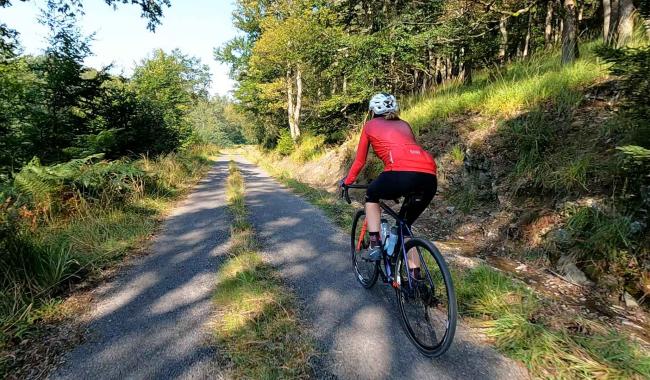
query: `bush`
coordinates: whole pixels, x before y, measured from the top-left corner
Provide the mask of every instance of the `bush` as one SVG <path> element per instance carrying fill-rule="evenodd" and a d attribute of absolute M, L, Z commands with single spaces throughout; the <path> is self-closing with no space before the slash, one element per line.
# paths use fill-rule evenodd
<path fill-rule="evenodd" d="M 105 161 L 95 162 L 103 157 L 102 153 L 79 159 L 75 159 L 68 162 L 51 166 L 42 166 L 36 157 L 18 173 L 14 180 L 14 186 L 23 196 L 22 202 L 28 205 L 33 209 L 40 209 L 49 216 L 62 211 L 69 213 L 80 210 L 80 206 L 90 203 L 105 205 L 124 202 L 128 198 L 141 194 L 144 172 L 136 167 L 129 160 Z"/>
<path fill-rule="evenodd" d="M 289 131 L 283 130 L 280 134 L 277 144 L 274 150 L 281 155 L 287 156 L 294 152 L 295 148 L 295 144 L 291 136 Z"/>
<path fill-rule="evenodd" d="M 295 151 L 291 155 L 294 160 L 301 163 L 308 161 L 314 158 L 320 154 L 324 151 L 325 137 L 323 136 L 315 136 L 307 134 L 302 136 L 301 137 L 299 143 L 295 148 Z"/>
<path fill-rule="evenodd" d="M 601 282 L 614 290 L 620 291 L 622 287 L 632 294 L 642 298 L 644 292 L 642 284 L 644 273 L 650 269 L 647 265 L 650 261 L 650 250 L 644 240 L 647 233 L 647 225 L 629 215 L 622 214 L 614 210 L 604 210 L 594 207 L 579 207 L 571 210 L 567 222 L 567 229 L 571 236 L 571 251 L 578 257 L 581 265 L 592 279 L 602 280 L 602 276 L 608 275 L 615 279 L 615 283 Z"/>

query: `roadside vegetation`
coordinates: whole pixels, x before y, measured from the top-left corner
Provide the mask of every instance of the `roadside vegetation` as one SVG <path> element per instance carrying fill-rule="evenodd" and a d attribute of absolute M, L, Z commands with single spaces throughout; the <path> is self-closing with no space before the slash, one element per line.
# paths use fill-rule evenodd
<path fill-rule="evenodd" d="M 240 111 L 254 121 L 243 129 L 249 140 L 280 157 L 288 172 L 329 188 L 344 174 L 331 166 L 332 161 L 347 168 L 354 153 L 358 129 L 367 116 L 367 99 L 376 92 L 391 92 L 399 97 L 403 118 L 411 123 L 421 143 L 438 157 L 441 194 L 450 209 L 464 212 L 468 218 L 448 227 L 450 232 L 476 217 L 502 241 L 487 242 L 474 253 L 484 253 L 504 241 L 509 249 L 503 255 L 539 257 L 548 267 L 566 261 L 584 273 L 613 304 L 624 298 L 647 304 L 650 293 L 648 163 L 650 159 L 647 95 L 650 10 L 645 2 L 603 0 L 592 2 L 512 1 L 486 4 L 479 2 L 379 2 L 345 1 L 325 4 L 309 2 L 236 3 L 235 24 L 242 34 L 216 50 L 216 59 L 230 65 L 232 77 L 239 83 L 234 93 Z M 373 157 L 360 180 L 375 178 L 382 166 Z"/>
<path fill-rule="evenodd" d="M 469 216 L 478 213 L 506 213 L 509 218 L 493 228 L 504 230 L 506 223 L 526 231 L 547 220 L 554 221 L 532 245 L 523 234 L 502 237 L 510 242 L 508 254 L 516 257 L 521 252 L 538 257 L 546 257 L 547 265 L 553 265 L 564 256 L 569 257 L 603 293 L 621 297 L 625 292 L 641 302 L 649 300 L 650 288 L 648 269 L 648 174 L 647 107 L 641 94 L 647 83 L 647 67 L 642 62 L 647 54 L 643 47 L 622 52 L 595 42 L 582 45 L 582 56 L 569 66 L 560 64 L 560 51 L 540 51 L 531 57 L 503 67 L 475 72 L 472 85 L 455 82 L 440 85 L 425 94 L 404 98 L 402 117 L 413 125 L 421 143 L 438 157 L 440 191 L 445 202 Z M 330 190 L 351 163 L 356 146 L 357 132 L 352 132 L 341 145 L 333 147 L 314 143 L 318 138 L 307 134 L 292 142 L 285 133 L 276 149 L 266 149 L 267 156 L 281 163 L 286 176 Z M 372 154 L 358 181 L 363 182 L 376 177 L 382 170 L 382 164 Z M 485 224 L 496 222 L 486 218 Z"/>
<path fill-rule="evenodd" d="M 290 290 L 284 286 L 272 267 L 264 261 L 257 248 L 254 230 L 249 222 L 245 202 L 245 185 L 244 180 L 235 163 L 231 161 L 229 167 L 229 176 L 227 182 L 227 194 L 228 206 L 233 219 L 229 255 L 226 261 L 220 265 L 217 275 L 217 283 L 214 299 L 217 309 L 214 321 L 214 330 L 220 349 L 231 363 L 231 375 L 235 378 L 309 378 L 311 374 L 310 360 L 315 354 L 314 345 L 297 314 L 297 301 Z"/>
<path fill-rule="evenodd" d="M 11 193 L 0 206 L 0 248 L 3 252 L 0 261 L 0 373 L 30 363 L 22 363 L 21 342 L 38 341 L 41 328 L 62 318 L 66 311 L 63 304 L 68 292 L 79 285 L 100 277 L 102 271 L 120 261 L 130 250 L 143 248 L 161 219 L 174 203 L 202 177 L 212 165 L 211 157 L 218 152 L 213 146 L 194 146 L 177 153 L 172 153 L 149 159 L 107 161 L 97 157 L 72 161 L 52 166 L 41 166 L 33 162 L 16 175 L 15 185 L 8 189 Z"/>

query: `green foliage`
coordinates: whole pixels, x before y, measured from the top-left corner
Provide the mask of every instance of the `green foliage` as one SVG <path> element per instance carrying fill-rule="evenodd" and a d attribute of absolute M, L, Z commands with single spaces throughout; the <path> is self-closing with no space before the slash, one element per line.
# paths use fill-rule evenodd
<path fill-rule="evenodd" d="M 524 362 L 534 377 L 574 378 L 589 379 L 600 374 L 607 373 L 609 378 L 642 378 L 650 374 L 650 360 L 630 338 L 599 326 L 592 322 L 579 319 L 570 321 L 581 328 L 577 330 L 545 320 L 543 308 L 548 307 L 534 296 L 532 291 L 524 285 L 485 265 L 481 265 L 463 272 L 453 271 L 454 281 L 459 302 L 459 312 L 463 315 L 478 319 L 489 337 L 493 338 L 497 348 L 511 357 Z M 606 348 L 607 342 L 611 342 L 611 346 Z"/>
<path fill-rule="evenodd" d="M 293 153 L 296 147 L 296 146 L 288 130 L 282 130 L 276 146 L 275 151 L 281 155 L 287 156 Z"/>
<path fill-rule="evenodd" d="M 135 161 L 124 159 L 113 161 L 101 160 L 101 154 L 60 164 L 45 166 L 34 160 L 17 174 L 12 184 L 0 186 L 0 281 L 0 351 L 9 343 L 34 333 L 40 311 L 55 301 L 71 282 L 85 277 L 114 262 L 150 235 L 160 216 L 180 193 L 186 190 L 212 166 L 207 157 L 215 152 L 211 146 L 195 146 L 184 149 L 182 153 L 172 153 L 153 159 L 145 158 Z"/>
<path fill-rule="evenodd" d="M 306 134 L 301 136 L 296 146 L 294 151 L 291 155 L 292 159 L 300 163 L 303 163 L 315 158 L 324 151 L 324 146 L 325 140 L 324 136 L 315 136 Z M 280 140 L 277 145 L 280 146 Z"/>
<path fill-rule="evenodd" d="M 585 260 L 593 260 L 606 259 L 614 263 L 626 263 L 634 243 L 633 237 L 635 233 L 632 223 L 632 218 L 620 215 L 614 212 L 608 213 L 594 207 L 580 207 L 570 211 L 570 215 L 567 221 L 567 226 Z"/>
<path fill-rule="evenodd" d="M 243 124 L 245 121 L 238 116 L 226 99 L 216 97 L 210 100 L 206 100 L 198 102 L 187 115 L 187 119 L 192 127 L 192 135 L 190 139 L 190 143 L 206 143 L 221 146 L 226 146 L 245 143 L 245 139 L 242 132 L 244 128 Z"/>
<path fill-rule="evenodd" d="M 449 201 L 460 210 L 465 213 L 470 213 L 480 204 L 476 192 L 468 186 L 456 190 L 451 193 L 449 197 Z"/>
<path fill-rule="evenodd" d="M 210 79 L 209 68 L 205 65 L 201 64 L 200 60 L 182 54 L 179 50 L 175 50 L 168 54 L 161 50 L 155 50 L 151 57 L 144 60 L 134 71 L 131 85 L 139 96 L 152 102 L 155 106 L 163 111 L 163 117 L 166 124 L 177 132 L 181 140 L 190 135 L 190 126 L 186 124 L 184 117 L 196 100 L 206 98 Z"/>
<path fill-rule="evenodd" d="M 650 148 L 650 106 L 647 100 L 647 95 L 650 91 L 650 65 L 647 64 L 650 60 L 650 46 L 646 46 L 638 48 L 613 49 L 602 47 L 598 50 L 599 54 L 612 64 L 610 69 L 613 74 L 620 76 L 623 94 L 625 95 L 623 103 L 623 113 L 633 122 L 633 129 L 630 133 L 630 143 L 641 146 L 646 148 Z"/>
<path fill-rule="evenodd" d="M 76 25 L 74 12 L 61 12 L 54 8 L 57 2 L 51 2 L 41 21 L 51 30 L 50 45 L 43 56 L 35 57 L 14 57 L 4 60 L 0 67 L 0 174 L 5 180 L 36 155 L 45 164 L 62 162 L 103 152 L 109 158 L 171 152 L 186 143 L 190 136 L 201 136 L 193 141 L 215 141 L 203 132 L 193 132 L 200 129 L 205 118 L 188 116 L 194 109 L 207 101 L 207 87 L 210 82 L 209 71 L 199 60 L 174 51 L 170 54 L 159 51 L 136 67 L 133 78 L 112 77 L 103 70 L 94 70 L 83 66 L 83 61 L 90 53 L 89 38 L 82 35 Z M 229 137 L 242 141 L 236 127 L 227 122 Z"/>
<path fill-rule="evenodd" d="M 631 203 L 635 203 L 640 206 L 639 214 L 650 207 L 650 150 L 640 146 L 632 145 L 628 145 L 616 148 L 621 152 L 623 164 L 622 167 L 626 175 L 630 189 L 630 193 Z"/>
<path fill-rule="evenodd" d="M 468 112 L 477 112 L 483 115 L 500 119 L 509 118 L 523 111 L 528 111 L 542 108 L 547 102 L 552 101 L 560 114 L 576 106 L 582 98 L 581 89 L 606 76 L 605 68 L 594 59 L 591 50 L 594 45 L 590 44 L 583 48 L 583 57 L 571 66 L 561 66 L 557 52 L 539 52 L 529 59 L 516 62 L 503 69 L 498 68 L 477 73 L 472 84 L 464 86 L 457 82 L 445 84 L 423 98 L 417 97 L 407 100 L 402 117 L 410 123 L 416 131 L 424 131 L 452 116 Z"/>
<path fill-rule="evenodd" d="M 47 213 L 65 210 L 69 213 L 75 211 L 73 205 L 78 202 L 78 206 L 88 203 L 111 204 L 141 195 L 144 177 L 145 173 L 137 168 L 127 161 L 105 161 L 92 163 L 103 156 L 99 154 L 81 159 L 72 160 L 66 163 L 52 166 L 41 166 L 38 160 L 34 159 L 17 174 L 14 180 L 14 186 L 23 196 L 23 201 L 40 208 Z"/>
<path fill-rule="evenodd" d="M 450 154 L 451 157 L 453 161 L 457 164 L 461 164 L 464 160 L 465 156 L 462 146 L 461 146 L 457 144 L 451 149 Z"/>
<path fill-rule="evenodd" d="M 531 292 L 522 285 L 514 282 L 508 276 L 485 265 L 481 265 L 462 274 L 455 274 L 459 281 L 454 281 L 459 302 L 459 310 L 461 314 L 477 317 L 486 316 L 495 319 L 500 317 L 506 313 L 517 313 L 529 317 L 540 305 Z"/>

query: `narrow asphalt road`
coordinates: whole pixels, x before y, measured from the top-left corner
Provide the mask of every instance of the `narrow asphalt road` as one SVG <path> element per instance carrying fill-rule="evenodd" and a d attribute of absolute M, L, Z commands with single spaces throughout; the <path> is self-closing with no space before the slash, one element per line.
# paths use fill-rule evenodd
<path fill-rule="evenodd" d="M 225 253 L 231 224 L 227 213 L 224 187 L 228 162 L 222 159 L 195 188 L 191 195 L 168 217 L 152 245 L 150 254 L 135 260 L 121 275 L 96 290 L 88 330 L 88 340 L 65 356 L 65 363 L 49 377 L 55 379 L 212 379 L 222 377 L 215 363 L 216 353 L 209 343 L 207 325 L 212 315 L 212 295 L 219 256 Z"/>
<path fill-rule="evenodd" d="M 365 379 L 519 379 L 528 377 L 526 371 L 518 364 L 500 355 L 493 349 L 473 339 L 471 334 L 461 326 L 451 349 L 442 358 L 430 359 L 420 354 L 411 343 L 402 329 L 392 290 L 379 284 L 370 290 L 363 289 L 353 276 L 348 253 L 349 235 L 337 227 L 319 210 L 294 194 L 255 166 L 240 157 L 234 157 L 244 175 L 246 184 L 246 202 L 250 211 L 250 216 L 263 247 L 263 253 L 293 288 L 304 305 L 304 309 L 323 354 L 317 365 L 317 378 Z"/>

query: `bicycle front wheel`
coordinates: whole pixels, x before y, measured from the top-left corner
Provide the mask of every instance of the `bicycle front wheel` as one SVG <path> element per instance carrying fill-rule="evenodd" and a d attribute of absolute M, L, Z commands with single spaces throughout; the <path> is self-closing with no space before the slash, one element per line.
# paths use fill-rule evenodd
<path fill-rule="evenodd" d="M 451 276 L 444 259 L 437 248 L 427 240 L 414 237 L 405 243 L 405 248 L 408 253 L 408 259 L 404 258 L 404 253 L 400 250 L 396 265 L 396 280 L 398 284 L 396 291 L 399 306 L 407 335 L 421 352 L 430 357 L 436 357 L 442 355 L 450 346 L 454 337 L 457 320 L 457 304 Z M 408 267 L 420 267 L 420 276 L 416 280 Z"/>
<path fill-rule="evenodd" d="M 367 254 L 370 243 L 365 214 L 365 210 L 359 210 L 355 216 L 351 233 L 351 257 L 355 275 L 358 281 L 366 288 L 371 288 L 377 281 L 379 270 L 379 262 L 368 261 Z"/>

